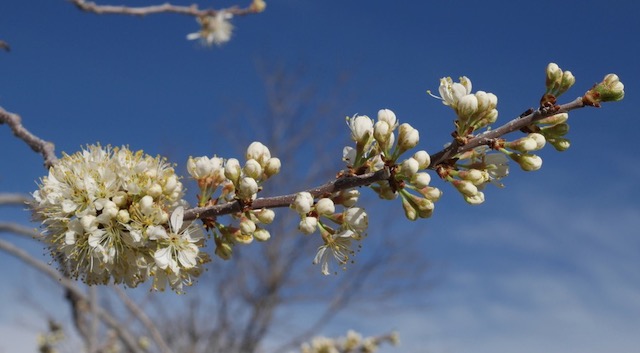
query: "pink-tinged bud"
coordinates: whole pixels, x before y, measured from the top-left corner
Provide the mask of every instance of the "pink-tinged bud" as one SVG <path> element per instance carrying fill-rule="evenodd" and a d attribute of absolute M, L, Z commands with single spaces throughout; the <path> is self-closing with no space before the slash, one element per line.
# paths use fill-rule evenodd
<path fill-rule="evenodd" d="M 331 199 L 327 198 L 323 198 L 319 200 L 318 201 L 315 206 L 316 212 L 320 215 L 331 215 L 335 213 L 335 207 L 334 203 Z"/>
<path fill-rule="evenodd" d="M 430 156 L 426 151 L 422 150 L 416 152 L 413 156 L 414 159 L 418 161 L 419 165 L 419 169 L 425 169 L 430 165 L 431 159 L 430 161 Z"/>
<path fill-rule="evenodd" d="M 428 186 L 419 190 L 419 191 L 425 198 L 430 200 L 434 202 L 438 201 L 442 195 L 442 191 L 436 187 L 432 187 Z"/>
<path fill-rule="evenodd" d="M 519 164 L 521 168 L 525 171 L 534 171 L 540 169 L 542 165 L 542 160 L 539 156 L 531 154 L 523 154 L 513 153 L 509 155 L 515 162 Z"/>
<path fill-rule="evenodd" d="M 317 218 L 313 217 L 304 217 L 300 222 L 298 226 L 298 229 L 304 234 L 311 234 L 316 231 L 315 230 L 317 226 Z"/>

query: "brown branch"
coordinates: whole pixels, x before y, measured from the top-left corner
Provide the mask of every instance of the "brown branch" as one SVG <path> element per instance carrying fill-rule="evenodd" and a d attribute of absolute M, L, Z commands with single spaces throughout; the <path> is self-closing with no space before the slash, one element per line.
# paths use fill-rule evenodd
<path fill-rule="evenodd" d="M 585 107 L 581 97 L 573 101 L 559 106 L 541 108 L 527 115 L 512 120 L 498 128 L 483 133 L 471 139 L 464 145 L 459 145 L 455 140 L 446 148 L 432 155 L 429 169 L 434 169 L 440 164 L 453 158 L 457 155 L 483 145 L 489 145 L 496 138 L 518 130 L 537 121 L 553 115 Z M 390 178 L 392 173 L 386 168 L 376 172 L 355 176 L 342 177 L 317 187 L 303 191 L 309 192 L 315 198 L 339 191 L 367 185 Z M 243 207 L 241 203 L 237 201 L 219 205 L 195 208 L 185 211 L 184 220 L 190 220 L 224 215 L 242 211 Z M 253 209 L 287 207 L 293 203 L 296 194 L 287 195 L 264 198 L 259 198 L 253 201 L 249 208 Z"/>
<path fill-rule="evenodd" d="M 68 291 L 76 300 L 80 300 L 86 303 L 88 299 L 83 291 L 75 285 L 75 281 L 65 277 L 47 263 L 37 260 L 25 251 L 9 242 L 0 239 L 0 249 L 18 258 L 34 268 L 55 280 Z M 135 353 L 142 353 L 145 351 L 138 346 L 136 339 L 128 332 L 123 324 L 116 319 L 103 308 L 98 306 L 97 314 L 105 324 L 114 330 L 122 340 L 127 349 Z"/>
<path fill-rule="evenodd" d="M 0 222 L 0 233 L 7 232 L 16 234 L 28 237 L 42 241 L 43 235 L 33 228 L 25 227 L 15 223 L 5 222 Z"/>
<path fill-rule="evenodd" d="M 329 182 L 323 185 L 303 191 L 309 192 L 315 198 L 324 195 L 328 195 L 335 192 L 365 185 L 369 185 L 377 181 L 386 180 L 391 176 L 388 167 L 376 172 L 355 176 L 343 177 Z M 243 208 L 240 202 L 236 201 L 230 203 L 207 207 L 193 208 L 184 212 L 184 220 L 191 220 L 199 218 L 213 217 L 242 211 Z M 293 194 L 264 198 L 260 198 L 253 201 L 251 205 L 251 209 L 271 208 L 286 207 L 292 204 L 297 194 Z"/>
<path fill-rule="evenodd" d="M 44 158 L 44 165 L 47 170 L 57 161 L 57 157 L 55 155 L 55 147 L 53 143 L 41 139 L 34 135 L 22 126 L 20 116 L 9 112 L 0 107 L 0 125 L 6 123 L 11 129 L 14 135 L 26 143 L 36 152 L 41 154 Z"/>
<path fill-rule="evenodd" d="M 466 144 L 461 145 L 454 139 L 448 147 L 436 153 L 431 155 L 431 163 L 428 169 L 434 169 L 440 164 L 455 157 L 456 155 L 473 149 L 482 145 L 490 145 L 494 139 L 507 134 L 521 129 L 537 121 L 553 115 L 585 107 L 581 96 L 574 101 L 561 105 L 541 108 L 529 114 L 512 120 L 498 128 L 487 131 L 470 139 Z"/>
<path fill-rule="evenodd" d="M 189 6 L 182 6 L 165 3 L 160 5 L 156 5 L 140 7 L 118 6 L 110 5 L 99 5 L 92 1 L 78 0 L 70 0 L 76 7 L 83 11 L 99 14 L 114 14 L 140 16 L 162 13 L 173 13 L 198 17 L 213 16 L 220 11 L 224 11 L 231 14 L 238 16 L 246 15 L 261 12 L 251 5 L 245 8 L 240 8 L 236 6 L 221 10 L 209 9 L 200 10 L 197 4 L 193 4 Z"/>

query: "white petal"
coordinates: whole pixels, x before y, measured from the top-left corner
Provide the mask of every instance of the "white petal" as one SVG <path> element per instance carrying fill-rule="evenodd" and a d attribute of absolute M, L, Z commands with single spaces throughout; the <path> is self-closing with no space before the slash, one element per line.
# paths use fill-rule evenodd
<path fill-rule="evenodd" d="M 163 239 L 167 239 L 169 238 L 164 228 L 160 226 L 149 226 L 146 231 L 147 236 L 152 240 Z M 139 235 L 137 234 L 133 234 L 135 230 L 132 230 L 131 233 L 132 237 L 137 241 L 139 240 Z"/>
<path fill-rule="evenodd" d="M 178 233 L 182 227 L 183 223 L 184 213 L 184 209 L 182 206 L 178 206 L 173 212 L 171 216 L 171 222 L 172 230 L 174 233 Z"/>

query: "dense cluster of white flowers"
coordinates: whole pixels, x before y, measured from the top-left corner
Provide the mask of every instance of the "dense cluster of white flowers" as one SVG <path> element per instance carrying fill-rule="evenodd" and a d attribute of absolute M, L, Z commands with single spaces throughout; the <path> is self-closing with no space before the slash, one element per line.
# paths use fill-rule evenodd
<path fill-rule="evenodd" d="M 346 337 L 337 338 L 337 339 L 328 337 L 320 336 L 313 337 L 310 342 L 306 342 L 301 345 L 301 353 L 342 353 L 355 352 L 372 353 L 376 352 L 381 344 L 386 342 L 395 346 L 399 344 L 399 338 L 398 334 L 394 332 L 385 336 L 375 337 L 364 337 L 359 333 L 352 330 L 348 330 Z"/>
<path fill-rule="evenodd" d="M 209 260 L 208 255 L 199 251 L 204 245 L 201 229 L 194 223 L 183 222 L 183 188 L 171 165 L 159 157 L 152 157 L 140 151 L 134 152 L 125 147 L 114 148 L 91 145 L 74 155 L 65 155 L 50 170 L 48 176 L 42 179 L 38 190 L 33 193 L 34 200 L 32 205 L 34 218 L 42 222 L 45 239 L 54 258 L 61 256 L 60 265 L 64 272 L 89 284 L 123 283 L 133 288 L 153 276 L 155 289 L 163 290 L 167 282 L 175 290 L 179 292 L 202 272 L 201 265 Z"/>

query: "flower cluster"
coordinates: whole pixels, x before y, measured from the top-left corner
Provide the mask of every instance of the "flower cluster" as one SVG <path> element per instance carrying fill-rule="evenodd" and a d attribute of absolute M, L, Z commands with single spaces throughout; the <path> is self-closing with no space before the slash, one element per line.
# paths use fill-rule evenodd
<path fill-rule="evenodd" d="M 434 203 L 441 196 L 441 192 L 436 188 L 429 186 L 431 179 L 428 173 L 424 171 L 428 168 L 431 162 L 429 154 L 423 150 L 417 151 L 411 156 L 398 163 L 399 157 L 419 144 L 419 132 L 408 123 L 399 124 L 394 112 L 388 109 L 383 109 L 378 112 L 376 123 L 369 116 L 359 115 L 349 118 L 347 122 L 351 132 L 351 137 L 356 143 L 356 147 L 345 147 L 343 151 L 343 159 L 347 164 L 352 173 L 358 174 L 377 171 L 389 166 L 392 172 L 391 178 L 376 183 L 370 187 L 383 199 L 390 200 L 396 199 L 400 194 L 406 217 L 411 220 L 430 217 L 433 213 Z M 397 142 L 395 132 L 396 128 L 398 133 Z"/>
<path fill-rule="evenodd" d="M 263 182 L 280 171 L 281 163 L 279 159 L 271 156 L 269 149 L 260 142 L 252 142 L 245 153 L 246 161 L 243 166 L 238 159 L 230 158 L 226 160 L 218 157 L 190 157 L 187 163 L 187 169 L 189 173 L 197 182 L 201 193 L 199 197 L 199 206 L 206 206 L 238 201 L 249 207 L 254 199 L 255 200 Z M 204 219 L 206 227 L 214 231 L 216 247 L 215 254 L 224 259 L 230 259 L 234 244 L 239 243 L 248 244 L 254 240 L 265 241 L 270 238 L 270 233 L 259 224 L 269 224 L 275 219 L 275 213 L 269 209 L 254 210 L 249 208 L 231 216 L 238 222 L 233 224 L 223 225 L 215 219 Z M 216 193 L 220 188 L 220 194 Z"/>
<path fill-rule="evenodd" d="M 297 228 L 304 234 L 311 234 L 318 230 L 323 240 L 323 245 L 319 247 L 313 262 L 315 264 L 321 264 L 321 270 L 324 275 L 329 275 L 329 261 L 332 256 L 340 266 L 344 267 L 354 256 L 355 252 L 352 248 L 352 242 L 361 240 L 365 236 L 368 225 L 368 216 L 365 210 L 355 206 L 359 196 L 359 190 L 353 189 L 335 193 L 330 197 L 320 198 L 316 203 L 309 192 L 301 192 L 297 194 L 291 207 L 302 217 Z M 336 212 L 336 205 L 343 206 L 343 212 Z"/>
<path fill-rule="evenodd" d="M 546 91 L 545 94 L 550 94 L 557 98 L 564 93 L 573 86 L 575 82 L 575 78 L 570 71 L 564 71 L 560 69 L 558 65 L 554 63 L 549 63 L 546 69 L 546 79 L 545 83 L 546 87 Z"/>
<path fill-rule="evenodd" d="M 206 46 L 221 45 L 229 41 L 231 38 L 233 26 L 230 21 L 234 15 L 226 11 L 222 10 L 211 16 L 210 15 L 198 17 L 197 20 L 201 27 L 199 32 L 191 33 L 187 35 L 187 40 L 193 40 L 200 39 L 201 43 Z M 258 4 L 259 8 L 262 5 Z"/>
<path fill-rule="evenodd" d="M 45 239 L 53 257 L 59 261 L 63 271 L 90 284 L 124 283 L 133 288 L 150 277 L 154 278 L 154 289 L 163 290 L 167 282 L 177 293 L 201 273 L 201 265 L 209 260 L 208 255 L 199 251 L 204 245 L 201 230 L 195 223 L 184 223 L 182 219 L 183 205 L 183 188 L 171 165 L 159 157 L 152 157 L 140 151 L 134 152 L 125 147 L 114 148 L 91 145 L 82 151 L 71 155 L 65 155 L 50 170 L 48 176 L 42 179 L 38 190 L 34 192 L 32 206 L 34 218 L 42 221 Z"/>
<path fill-rule="evenodd" d="M 492 93 L 481 91 L 472 94 L 472 85 L 471 80 L 464 76 L 454 83 L 451 77 L 445 77 L 440 80 L 439 92 L 441 96 L 436 98 L 441 99 L 443 104 L 451 107 L 458 116 L 454 123 L 456 127 L 456 135 L 463 139 L 475 131 L 485 127 L 495 122 L 498 116 L 497 105 L 497 97 Z"/>
<path fill-rule="evenodd" d="M 364 337 L 359 333 L 350 329 L 345 337 L 336 339 L 327 337 L 318 336 L 313 338 L 310 343 L 303 343 L 301 346 L 301 353 L 335 353 L 362 352 L 371 353 L 376 352 L 381 344 L 386 342 L 395 346 L 399 344 L 399 338 L 398 334 L 394 332 L 387 335 L 376 337 Z"/>

